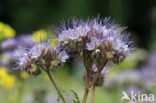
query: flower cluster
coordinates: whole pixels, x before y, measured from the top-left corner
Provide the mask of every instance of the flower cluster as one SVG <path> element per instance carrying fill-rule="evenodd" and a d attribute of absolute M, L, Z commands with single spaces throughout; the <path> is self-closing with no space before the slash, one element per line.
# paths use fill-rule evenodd
<path fill-rule="evenodd" d="M 0 49 L 2 49 L 3 53 L 2 57 L 0 61 L 0 64 L 6 68 L 7 70 L 11 70 L 13 65 L 14 60 L 13 58 L 14 54 L 19 55 L 21 55 L 17 53 L 21 51 L 22 53 L 22 48 L 24 47 L 25 48 L 29 48 L 33 47 L 35 43 L 34 44 L 32 36 L 28 35 L 22 35 L 14 38 L 10 38 L 5 40 L 1 42 Z M 20 47 L 21 49 L 19 49 Z"/>
<path fill-rule="evenodd" d="M 114 22 L 111 22 L 110 18 L 106 18 L 101 20 L 98 18 L 93 18 L 95 19 L 84 21 L 75 19 L 71 20 L 71 24 L 69 21 L 67 24 L 64 23 L 61 28 L 57 30 L 58 37 L 58 41 L 59 41 L 62 47 L 66 48 L 66 50 L 73 51 L 78 53 L 81 59 L 84 63 L 86 70 L 89 73 L 87 74 L 92 74 L 92 72 L 96 73 L 97 72 L 101 73 L 102 71 L 105 67 L 108 62 L 111 61 L 116 64 L 120 64 L 133 48 L 133 43 L 130 39 L 129 41 L 129 34 L 125 32 L 126 27 L 122 27 L 118 24 L 114 24 Z M 96 67 L 97 70 L 95 71 L 94 67 Z"/>
<path fill-rule="evenodd" d="M 52 42 L 55 40 L 49 40 L 48 42 L 44 41 L 40 41 L 40 43 L 34 41 L 34 39 L 29 35 L 25 36 L 21 36 L 19 37 L 6 40 L 1 43 L 1 48 L 3 49 L 5 58 L 7 58 L 11 64 L 15 64 L 15 68 L 13 69 L 24 69 L 28 72 L 32 74 L 37 73 L 38 75 L 38 70 L 40 69 L 35 69 L 34 71 L 34 66 L 38 68 L 42 67 L 46 68 L 44 67 L 48 65 L 50 66 L 51 64 L 54 68 L 55 67 L 64 62 L 66 62 L 66 61 L 69 57 L 66 51 L 65 51 L 61 48 L 57 46 L 54 46 L 55 42 L 54 45 Z"/>
<path fill-rule="evenodd" d="M 17 37 L 13 38 L 12 38 L 2 41 L 1 46 L 1 48 L 4 52 L 4 54 L 6 57 L 10 57 L 13 53 L 14 54 L 13 52 L 17 50 L 18 46 L 19 47 L 31 48 L 35 43 L 34 44 L 32 36 L 28 35 L 24 36 L 24 35 L 20 36 Z"/>
<path fill-rule="evenodd" d="M 16 70 L 17 69 L 26 69 L 26 71 L 32 74 L 37 73 L 39 69 L 35 72 L 34 67 L 35 65 L 37 69 L 38 68 L 42 68 L 49 67 L 50 69 L 50 66 L 54 66 L 53 67 L 57 66 L 62 63 L 66 61 L 69 57 L 66 51 L 62 50 L 60 47 L 56 46 L 53 49 L 50 44 L 52 43 L 48 42 L 40 42 L 40 44 L 34 44 L 34 46 L 30 48 L 26 48 L 22 47 L 23 48 L 18 48 L 18 49 L 14 55 L 14 57 L 13 57 L 16 62 L 17 66 Z"/>

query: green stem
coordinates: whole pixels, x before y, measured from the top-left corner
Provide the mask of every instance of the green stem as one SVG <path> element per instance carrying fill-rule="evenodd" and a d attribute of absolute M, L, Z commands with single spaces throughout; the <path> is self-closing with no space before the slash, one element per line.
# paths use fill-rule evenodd
<path fill-rule="evenodd" d="M 94 85 L 99 76 L 101 72 L 101 70 L 99 70 L 96 74 L 94 78 L 90 84 L 89 83 L 89 88 L 93 85 Z"/>
<path fill-rule="evenodd" d="M 49 70 L 47 70 L 47 75 L 48 73 L 49 79 L 50 79 L 52 84 L 53 84 L 56 90 L 61 98 L 63 102 L 63 103 L 67 103 L 66 102 L 62 94 L 58 88 L 56 84 L 51 75 Z"/>
<path fill-rule="evenodd" d="M 87 97 L 88 97 L 89 89 L 87 88 L 86 87 L 85 92 L 83 98 L 83 99 L 82 103 L 86 103 Z"/>
<path fill-rule="evenodd" d="M 92 91 L 91 103 L 95 103 L 94 102 L 95 90 L 96 86 L 94 84 Z"/>

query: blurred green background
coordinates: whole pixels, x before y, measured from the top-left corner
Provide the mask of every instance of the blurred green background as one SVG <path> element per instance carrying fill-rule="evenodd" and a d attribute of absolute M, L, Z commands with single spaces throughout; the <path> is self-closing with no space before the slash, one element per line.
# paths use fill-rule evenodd
<path fill-rule="evenodd" d="M 122 93 L 123 90 L 127 92 L 131 90 L 141 91 L 144 93 L 151 93 L 156 94 L 156 85 L 151 81 L 156 79 L 156 18 L 156 0 L 0 0 L 0 21 L 11 26 L 15 31 L 17 35 L 33 33 L 35 31 L 41 29 L 49 30 L 53 31 L 60 23 L 60 21 L 66 20 L 72 17 L 77 17 L 85 19 L 94 17 L 98 15 L 102 17 L 110 17 L 118 23 L 128 27 L 128 32 L 130 32 L 133 39 L 138 49 L 134 51 L 133 55 L 128 57 L 124 62 L 117 66 L 111 66 L 110 72 L 106 76 L 106 84 L 101 88 L 97 88 L 95 99 L 95 103 L 129 103 L 126 101 L 121 101 Z M 15 71 L 9 72 L 3 71 L 3 67 L 0 67 L 0 103 L 56 103 L 57 96 L 55 91 L 51 85 L 47 77 L 44 73 L 34 78 L 34 76 L 28 76 L 28 74 L 24 72 L 18 71 L 20 72 Z M 52 73 L 60 87 L 68 90 L 72 89 L 76 91 L 81 100 L 84 92 L 82 77 L 84 70 L 84 65 L 80 62 L 78 57 L 70 62 L 53 71 Z M 90 94 L 88 99 L 88 103 L 90 103 Z M 0 35 L 2 38 L 2 33 Z"/>
<path fill-rule="evenodd" d="M 35 30 L 41 28 L 46 28 L 50 26 L 51 25 L 56 25 L 60 23 L 60 20 L 66 19 L 70 17 L 76 16 L 77 17 L 86 18 L 94 16 L 96 16 L 99 14 L 103 17 L 107 17 L 109 16 L 116 20 L 117 22 L 122 24 L 126 26 L 128 26 L 128 30 L 133 33 L 134 36 L 137 41 L 137 46 L 147 48 L 154 47 L 153 44 L 149 44 L 154 42 L 156 37 L 155 38 L 156 29 L 155 31 L 156 23 L 156 1 L 154 0 L 1 0 L 0 3 L 0 20 L 8 24 L 14 28 L 17 32 L 17 34 L 22 33 L 30 33 Z"/>

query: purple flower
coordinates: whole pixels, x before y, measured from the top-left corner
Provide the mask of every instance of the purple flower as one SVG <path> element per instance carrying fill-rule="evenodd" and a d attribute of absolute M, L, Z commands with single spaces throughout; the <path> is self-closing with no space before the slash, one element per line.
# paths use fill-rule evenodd
<path fill-rule="evenodd" d="M 19 62 L 19 68 L 21 69 L 25 68 L 29 65 L 29 61 L 32 59 L 27 55 L 29 54 L 25 53 L 19 58 L 18 64 Z"/>
<path fill-rule="evenodd" d="M 5 50 L 11 50 L 15 48 L 16 46 L 16 40 L 12 38 L 10 39 L 9 39 L 2 41 L 1 46 L 2 49 Z"/>
<path fill-rule="evenodd" d="M 37 61 L 40 57 L 44 57 L 48 52 L 51 52 L 51 47 L 45 42 L 40 42 L 39 46 L 38 44 L 37 44 L 32 47 L 29 51 L 29 53 L 32 59 L 36 59 Z"/>
<path fill-rule="evenodd" d="M 35 46 L 35 41 L 34 43 L 33 39 L 31 35 L 24 35 L 20 36 L 13 38 L 2 41 L 1 45 L 1 49 L 5 52 L 7 51 L 8 52 L 12 52 L 17 49 L 17 47 L 29 48 L 33 47 L 34 44 Z"/>
<path fill-rule="evenodd" d="M 15 69 L 24 68 L 27 61 L 27 56 L 25 55 L 31 47 L 32 48 L 35 44 L 35 43 L 32 38 L 32 36 L 28 35 L 23 35 L 13 38 L 2 41 L 1 46 L 1 50 L 2 48 L 4 58 L 7 58 L 5 59 L 1 59 L 1 63 L 2 61 L 4 65 L 2 66 L 4 66 L 8 69 L 10 69 L 8 70 L 12 69 L 12 63 L 15 63 L 15 61 L 17 66 L 18 64 L 17 68 L 13 68 Z"/>
<path fill-rule="evenodd" d="M 87 49 L 89 50 L 93 50 L 93 49 L 98 47 L 102 42 L 102 40 L 95 37 L 91 37 L 91 41 L 88 43 L 86 43 Z"/>
<path fill-rule="evenodd" d="M 87 43 L 87 49 L 90 50 L 95 50 L 101 45 L 105 45 L 105 48 L 103 49 L 107 49 L 107 46 L 113 50 L 123 54 L 126 55 L 127 55 L 132 48 L 129 48 L 129 46 L 130 46 L 132 42 L 128 40 L 128 34 L 123 32 L 125 28 L 124 27 L 120 27 L 119 25 L 111 23 L 109 19 L 110 18 L 103 19 L 105 20 L 101 20 L 94 18 L 96 19 L 91 20 L 91 24 L 92 24 L 90 31 L 88 34 L 90 37 L 91 38 L 89 43 Z M 109 44 L 111 45 L 106 45 Z M 107 22 L 109 23 L 106 23 Z"/>
<path fill-rule="evenodd" d="M 92 68 L 93 72 L 97 72 L 98 70 L 97 66 L 94 64 L 93 63 Z"/>
<path fill-rule="evenodd" d="M 57 56 L 56 56 L 58 60 L 62 62 L 62 63 L 66 62 L 67 59 L 69 59 L 69 57 L 66 51 L 65 50 L 61 50 L 61 48 L 57 46 L 55 46 L 54 49 Z"/>
<path fill-rule="evenodd" d="M 105 67 L 102 69 L 101 74 L 102 75 L 106 74 L 108 71 L 109 67 L 109 63 L 107 63 Z M 94 64 L 93 63 L 92 68 L 93 72 L 98 72 L 98 69 L 96 65 Z"/>
<path fill-rule="evenodd" d="M 58 56 L 58 59 L 62 62 L 66 62 L 66 61 L 69 57 L 66 52 L 67 51 L 61 51 Z"/>
<path fill-rule="evenodd" d="M 146 64 L 141 67 L 141 71 L 140 74 L 142 78 L 146 83 L 147 81 L 147 84 L 150 84 L 152 80 L 155 80 L 156 76 L 156 66 L 155 62 L 156 58 L 156 52 L 152 52 L 149 56 L 148 59 L 147 64 Z"/>
<path fill-rule="evenodd" d="M 15 38 L 18 45 L 16 46 L 18 47 L 31 48 L 35 45 L 35 41 L 33 39 L 32 35 L 22 35 L 20 36 Z"/>
<path fill-rule="evenodd" d="M 68 22 L 67 27 L 65 23 L 64 24 L 60 30 L 59 28 L 58 37 L 58 42 L 59 40 L 64 48 L 68 48 L 68 50 L 71 50 L 80 52 L 80 50 L 84 51 L 85 50 L 89 50 L 87 51 L 93 52 L 91 56 L 95 55 L 94 54 L 98 55 L 102 55 L 105 58 L 112 61 L 117 64 L 118 64 L 123 61 L 125 57 L 129 54 L 132 49 L 133 51 L 133 43 L 130 39 L 129 41 L 129 33 L 128 35 L 125 31 L 126 27 L 122 27 L 118 24 L 113 24 L 115 23 L 111 22 L 110 18 L 101 19 L 101 20 L 98 18 L 93 18 L 95 19 L 85 21 L 81 20 L 77 20 L 75 19 L 71 20 L 71 23 Z"/>
<path fill-rule="evenodd" d="M 67 51 L 62 50 L 57 46 L 54 47 L 54 49 L 51 47 L 50 42 L 41 42 L 38 44 L 34 44 L 33 47 L 29 48 L 24 48 L 20 47 L 16 50 L 14 51 L 14 55 L 13 57 L 16 62 L 17 66 L 16 70 L 17 69 L 29 69 L 33 66 L 31 65 L 36 65 L 38 66 L 43 65 L 42 62 L 43 60 L 48 63 L 53 61 L 56 60 L 60 62 L 56 62 L 55 65 L 56 66 L 61 63 L 67 62 L 66 61 L 69 57 L 67 53 L 65 52 Z"/>
<path fill-rule="evenodd" d="M 15 66 L 13 69 L 15 70 L 18 69 L 22 69 L 20 70 L 25 69 L 28 65 L 32 65 L 29 63 L 31 63 L 31 59 L 29 55 L 28 56 L 28 51 L 26 49 L 22 48 L 19 48 L 15 50 L 14 51 L 12 55 L 11 57 L 10 55 L 10 59 L 17 64 Z"/>
<path fill-rule="evenodd" d="M 55 46 L 54 49 L 56 53 L 57 55 L 61 49 L 59 46 Z"/>
<path fill-rule="evenodd" d="M 62 29 L 58 30 L 57 33 L 59 34 L 58 37 L 58 41 L 61 41 L 65 43 L 65 44 L 70 42 L 71 41 L 77 42 L 79 40 L 83 37 L 85 37 L 90 29 L 89 24 L 86 22 L 81 21 L 83 20 L 73 20 L 71 25 L 73 26 L 70 27 L 62 26 Z"/>

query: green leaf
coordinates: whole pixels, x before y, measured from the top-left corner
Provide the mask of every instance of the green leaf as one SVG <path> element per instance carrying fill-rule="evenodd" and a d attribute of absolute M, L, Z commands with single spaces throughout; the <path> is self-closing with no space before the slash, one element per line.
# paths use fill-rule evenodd
<path fill-rule="evenodd" d="M 74 103 L 80 103 L 80 102 L 79 98 L 77 94 L 74 90 L 70 90 L 70 91 L 73 95 L 75 98 Z"/>
<path fill-rule="evenodd" d="M 62 94 L 63 96 L 67 96 L 67 91 L 63 90 L 65 89 L 59 88 L 59 90 Z M 60 95 L 58 95 L 57 99 L 58 103 L 61 99 Z"/>

